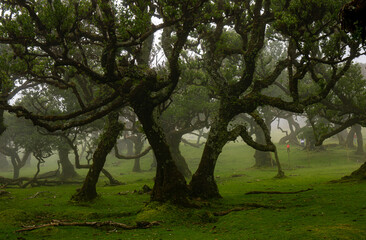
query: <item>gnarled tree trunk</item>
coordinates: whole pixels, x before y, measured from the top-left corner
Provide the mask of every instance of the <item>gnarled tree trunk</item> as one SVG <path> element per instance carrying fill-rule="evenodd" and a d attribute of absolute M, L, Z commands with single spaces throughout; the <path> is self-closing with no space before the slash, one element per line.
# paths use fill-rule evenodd
<path fill-rule="evenodd" d="M 290 134 L 287 134 L 287 131 L 284 131 L 278 126 L 278 129 L 282 130 L 284 132 L 286 132 L 286 136 L 282 137 L 279 141 L 279 144 L 282 145 L 289 142 L 292 145 L 300 145 L 298 141 L 297 136 L 301 130 L 299 123 L 294 120 L 293 116 L 291 116 L 285 119 L 287 120 L 289 126 L 290 132 Z"/>
<path fill-rule="evenodd" d="M 98 196 L 96 189 L 96 185 L 98 181 L 99 175 L 103 168 L 108 154 L 114 146 L 117 140 L 119 134 L 123 129 L 123 124 L 118 121 L 119 116 L 118 112 L 113 112 L 108 115 L 104 132 L 100 136 L 98 145 L 93 155 L 93 162 L 86 177 L 83 185 L 81 189 L 77 191 L 77 193 L 72 196 L 72 200 L 79 201 L 90 201 L 94 199 Z"/>
<path fill-rule="evenodd" d="M 159 201 L 163 202 L 167 201 L 171 201 L 178 204 L 188 204 L 188 188 L 184 177 L 178 169 L 173 159 L 164 133 L 162 129 L 158 124 L 158 118 L 155 114 L 154 107 L 150 106 L 146 103 L 136 102 L 133 107 L 143 127 L 146 136 L 154 152 L 157 163 L 155 181 L 151 197 L 151 201 Z"/>
<path fill-rule="evenodd" d="M 220 120 L 215 121 L 210 130 L 203 152 L 199 166 L 195 173 L 193 175 L 190 184 L 191 193 L 193 197 L 198 197 L 206 199 L 213 198 L 221 198 L 214 176 L 214 172 L 216 163 L 219 156 L 228 140 L 228 136 L 227 129 L 228 121 L 220 119 Z"/>

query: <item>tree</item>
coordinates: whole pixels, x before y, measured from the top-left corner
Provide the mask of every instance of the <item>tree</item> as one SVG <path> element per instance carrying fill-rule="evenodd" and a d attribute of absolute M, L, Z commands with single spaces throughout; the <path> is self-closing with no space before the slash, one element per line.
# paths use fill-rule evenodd
<path fill-rule="evenodd" d="M 116 144 L 114 148 L 115 148 L 115 156 L 119 159 L 134 159 L 134 165 L 132 169 L 133 172 L 141 172 L 140 158 L 150 152 L 151 148 L 150 146 L 143 151 L 142 151 L 146 138 L 141 130 L 141 126 L 139 122 L 135 113 L 130 109 L 127 108 L 123 110 L 123 121 L 125 125 L 125 130 L 123 134 L 124 139 L 119 139 Z M 126 156 L 120 153 L 123 147 L 127 148 Z"/>
<path fill-rule="evenodd" d="M 1 136 L 0 152 L 10 158 L 13 168 L 13 179 L 19 178 L 20 174 L 20 169 L 25 166 L 28 159 L 33 152 L 34 155 L 39 154 L 41 157 L 42 153 L 50 153 L 52 148 L 52 143 L 49 138 L 44 137 L 38 133 L 37 128 L 31 125 L 30 121 L 19 119 L 13 116 L 7 114 L 5 120 L 6 125 L 7 123 L 7 128 Z"/>
<path fill-rule="evenodd" d="M 96 186 L 99 176 L 99 175 L 103 168 L 107 155 L 112 149 L 115 144 L 118 137 L 120 133 L 123 129 L 123 124 L 118 121 L 119 116 L 118 112 L 111 112 L 108 116 L 104 132 L 100 135 L 98 146 L 93 155 L 93 162 L 89 170 L 83 185 L 77 192 L 77 193 L 72 196 L 72 200 L 79 201 L 89 201 L 97 197 Z"/>
<path fill-rule="evenodd" d="M 49 131 L 64 130 L 89 123 L 128 105 L 133 108 L 154 151 L 157 161 L 157 173 L 151 200 L 166 201 L 186 201 L 188 191 L 183 176 L 177 171 L 162 130 L 157 123 L 157 106 L 167 101 L 177 84 L 180 76 L 179 57 L 189 34 L 202 17 L 201 10 L 205 1 L 140 1 L 135 2 L 125 1 L 71 1 L 27 2 L 15 0 L 1 3 L 0 43 L 7 45 L 11 48 L 9 56 L 16 59 L 21 63 L 21 67 L 9 73 L 9 76 L 16 76 L 23 88 L 28 80 L 39 88 L 59 88 L 73 95 L 76 107 L 70 112 L 64 111 L 60 114 L 38 114 L 23 106 L 0 102 L 2 109 L 31 120 L 34 124 L 43 127 Z M 154 31 L 170 27 L 169 46 L 167 53 L 167 74 L 159 75 L 148 63 Z M 162 20 L 162 24 L 154 25 L 151 20 L 154 15 Z M 93 166 L 101 165 L 96 162 L 103 158 L 95 157 Z M 90 174 L 89 178 L 98 177 L 98 174 Z M 96 179 L 89 181 L 93 188 Z M 31 89 L 37 92 L 37 87 Z M 96 196 L 93 193 L 87 196 Z"/>
<path fill-rule="evenodd" d="M 264 151 L 256 150 L 254 156 L 255 160 L 255 164 L 254 167 L 267 167 L 276 165 L 276 164 L 272 158 L 271 153 L 267 151 Z M 271 126 L 272 122 L 276 119 L 276 113 L 273 109 L 266 107 L 260 109 L 261 114 L 261 118 L 264 119 L 264 122 L 270 133 L 271 130 Z M 255 136 L 256 142 L 260 144 L 266 144 L 266 139 L 265 134 L 260 126 L 254 122 L 253 122 L 255 130 L 254 132 Z"/>
<path fill-rule="evenodd" d="M 315 136 L 317 137 L 318 144 L 321 144 L 325 139 L 337 134 L 347 128 L 352 127 L 347 137 L 347 146 L 353 148 L 353 139 L 355 134 L 361 136 L 360 127 L 357 123 L 363 124 L 364 117 L 364 112 L 363 107 L 366 103 L 365 94 L 365 86 L 366 82 L 364 77 L 361 73 L 360 66 L 356 65 L 352 65 L 350 69 L 335 86 L 331 93 L 328 97 L 318 104 L 309 109 L 311 115 L 317 117 L 322 120 L 322 122 L 314 123 Z M 352 80 L 352 84 L 348 83 Z"/>
<path fill-rule="evenodd" d="M 184 135 L 209 126 L 209 120 L 215 111 L 215 102 L 211 101 L 207 89 L 202 86 L 193 86 L 190 80 L 200 74 L 204 74 L 194 67 L 191 66 L 195 64 L 189 61 L 190 69 L 186 65 L 182 73 L 182 79 L 178 87 L 173 96 L 168 108 L 163 113 L 161 119 L 161 123 L 166 134 L 168 143 L 173 157 L 180 172 L 187 178 L 191 177 L 192 174 L 179 148 L 181 142 L 184 141 L 184 143 L 194 147 L 198 146 L 182 139 Z"/>
<path fill-rule="evenodd" d="M 239 134 L 250 145 L 261 150 L 277 152 L 275 148 L 268 137 L 265 145 L 254 143 L 248 136 L 246 127 L 240 126 L 228 130 L 228 126 L 233 117 L 241 113 L 254 113 L 259 106 L 271 106 L 284 110 L 297 113 L 302 113 L 306 106 L 319 102 L 327 96 L 334 85 L 344 74 L 349 68 L 354 57 L 358 56 L 359 42 L 354 42 L 340 30 L 336 10 L 340 8 L 338 3 L 326 1 L 288 1 L 284 4 L 280 1 L 257 1 L 241 3 L 235 2 L 228 4 L 218 1 L 213 19 L 214 25 L 203 26 L 201 32 L 201 38 L 205 40 L 205 49 L 204 60 L 206 64 L 206 69 L 216 87 L 220 102 L 218 115 L 213 121 L 199 166 L 190 183 L 193 195 L 205 198 L 220 197 L 214 177 L 214 170 L 217 159 L 227 141 L 234 140 Z M 273 39 L 282 42 L 285 47 L 284 57 L 277 61 L 272 70 L 263 76 L 256 76 L 255 71 L 258 57 L 266 47 L 266 43 Z M 279 95 L 273 96 L 266 95 L 263 90 L 273 86 L 288 90 Z M 302 84 L 310 84 L 317 89 L 309 94 L 304 94 Z M 256 114 L 251 115 L 259 125 L 265 127 L 263 120 Z M 288 81 L 277 81 L 283 72 L 287 73 Z M 236 66 L 236 71 L 227 71 L 228 66 Z M 306 75 L 310 77 L 311 83 L 302 81 Z M 351 47 L 349 54 L 344 51 L 347 46 Z M 228 72 L 233 76 L 228 78 Z"/>
<path fill-rule="evenodd" d="M 87 124 L 108 115 L 116 126 L 115 113 L 126 106 L 132 107 L 156 156 L 157 168 L 151 199 L 186 204 L 189 191 L 183 175 L 178 170 L 163 129 L 159 122 L 161 106 L 167 103 L 179 83 L 182 71 L 181 57 L 184 48 L 194 45 L 202 51 L 197 54 L 205 65 L 205 70 L 209 76 L 210 90 L 214 91 L 219 104 L 217 116 L 213 120 L 199 168 L 193 176 L 190 187 L 194 196 L 210 197 L 219 195 L 213 175 L 216 161 L 224 145 L 240 135 L 246 143 L 260 150 L 276 152 L 276 148 L 270 139 L 269 131 L 258 111 L 258 107 L 267 105 L 293 112 L 301 113 L 305 107 L 324 99 L 337 81 L 348 69 L 353 58 L 359 54 L 359 43 L 340 31 L 335 12 L 341 6 L 324 0 L 304 2 L 299 1 L 261 0 L 240 2 L 219 0 L 215 1 L 200 0 L 178 1 L 72 1 L 26 2 L 22 0 L 1 1 L 0 42 L 9 49 L 5 56 L 17 62 L 18 67 L 2 72 L 10 84 L 10 91 L 3 91 L 6 101 L 0 101 L 0 108 L 30 120 L 35 124 L 53 132 Z M 75 106 L 70 109 L 55 113 L 35 113 L 29 107 L 9 101 L 11 90 L 19 88 L 37 92 L 43 89 L 60 89 L 71 95 Z M 81 192 L 73 199 L 89 199 L 96 196 L 94 188 L 106 155 L 110 150 L 109 146 L 99 145 L 93 156 L 93 164 Z M 268 72 L 260 75 L 255 72 L 258 58 L 270 41 L 280 41 L 284 46 L 283 55 Z M 245 126 L 228 127 L 233 118 L 241 113 L 247 113 L 263 130 L 267 144 L 258 144 L 250 137 Z M 148 58 L 153 50 L 153 34 L 159 29 L 163 30 L 160 44 L 166 58 L 163 71 L 151 65 Z M 316 90 L 310 95 L 302 96 L 302 80 L 307 74 Z M 273 96 L 264 93 L 272 85 L 289 91 Z M 104 133 L 100 136 L 109 143 L 118 137 Z M 288 81 L 276 81 L 285 72 L 288 76 Z M 162 23 L 157 25 L 152 23 L 153 16 L 159 18 Z"/>
<path fill-rule="evenodd" d="M 326 139 L 339 133 L 350 127 L 351 127 L 347 137 L 347 146 L 352 148 L 355 134 L 357 138 L 357 145 L 356 154 L 363 154 L 363 143 L 361 130 L 361 126 L 366 126 L 365 123 L 366 118 L 364 109 L 366 103 L 365 92 L 366 80 L 362 74 L 359 65 L 353 65 L 347 73 L 337 84 L 334 88 L 332 93 L 320 104 L 315 109 L 323 108 L 323 111 L 313 110 L 318 113 L 316 117 L 327 120 L 321 124 L 314 124 L 313 128 L 316 140 L 316 144 L 319 145 Z M 353 178 L 363 178 L 365 174 L 365 168 L 364 163 L 360 168 L 352 173 L 350 177 Z M 352 80 L 352 84 L 348 83 Z"/>
<path fill-rule="evenodd" d="M 288 135 L 288 132 L 281 129 L 278 123 L 277 128 L 286 133 L 286 136 L 282 137 L 279 141 L 279 144 L 284 144 L 287 142 L 288 142 L 295 145 L 299 145 L 299 143 L 297 137 L 301 130 L 300 124 L 295 120 L 293 115 L 290 113 L 284 112 L 280 115 L 287 121 L 289 128 L 290 132 Z"/>

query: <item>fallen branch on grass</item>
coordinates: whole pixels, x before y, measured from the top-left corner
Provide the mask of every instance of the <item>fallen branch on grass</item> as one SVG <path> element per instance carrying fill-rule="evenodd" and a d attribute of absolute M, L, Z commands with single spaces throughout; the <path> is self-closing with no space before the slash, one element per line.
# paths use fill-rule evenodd
<path fill-rule="evenodd" d="M 97 228 L 107 226 L 125 230 L 140 229 L 144 229 L 149 228 L 153 226 L 160 225 L 160 222 L 156 221 L 150 222 L 136 222 L 136 225 L 128 225 L 121 223 L 111 221 L 99 222 L 66 222 L 55 220 L 53 220 L 53 222 L 46 224 L 39 225 L 33 226 L 26 226 L 23 228 L 15 231 L 18 232 L 30 231 L 46 227 L 55 226 L 53 227 L 62 226 L 84 226 L 95 227 Z"/>
<path fill-rule="evenodd" d="M 213 213 L 214 216 L 223 216 L 228 214 L 232 212 L 239 211 L 248 210 L 258 208 L 275 209 L 285 209 L 285 207 L 279 206 L 264 205 L 255 203 L 245 203 L 247 204 L 242 204 L 242 206 L 240 207 L 235 207 L 235 208 L 224 211 L 218 212 Z"/>
<path fill-rule="evenodd" d="M 305 190 L 302 190 L 290 192 L 273 191 L 252 191 L 245 193 L 246 195 L 253 194 L 293 194 L 309 191 L 314 189 L 311 188 L 309 188 Z"/>
<path fill-rule="evenodd" d="M 3 189 L 8 187 L 9 186 L 17 185 L 22 188 L 24 188 L 31 184 L 32 187 L 45 186 L 51 186 L 67 184 L 81 184 L 84 182 L 76 181 L 72 181 L 54 180 L 50 180 L 46 179 L 42 180 L 38 179 L 23 177 L 15 179 L 11 179 L 2 177 L 0 177 L 0 184 L 3 186 L 0 186 Z M 23 182 L 27 182 L 25 183 L 23 185 Z"/>
<path fill-rule="evenodd" d="M 25 188 L 29 185 L 33 186 L 31 187 L 48 186 L 54 186 L 68 184 L 81 184 L 84 182 L 76 181 L 71 181 L 53 180 L 43 180 L 33 179 L 28 182 L 22 185 L 21 188 Z"/>
<path fill-rule="evenodd" d="M 21 186 L 23 183 L 23 181 L 29 181 L 30 179 L 31 178 L 23 177 L 15 179 L 5 178 L 0 176 L 0 184 L 2 184 L 4 185 L 0 188 L 5 188 L 9 185 L 16 185 Z"/>

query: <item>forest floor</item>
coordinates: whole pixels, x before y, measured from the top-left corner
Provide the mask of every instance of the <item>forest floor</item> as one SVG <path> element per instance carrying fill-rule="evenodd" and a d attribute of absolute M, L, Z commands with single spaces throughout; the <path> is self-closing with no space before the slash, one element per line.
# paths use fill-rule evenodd
<path fill-rule="evenodd" d="M 223 199 L 208 202 L 198 201 L 200 208 L 182 208 L 167 204 L 149 203 L 149 195 L 139 192 L 145 184 L 152 187 L 154 171 L 146 171 L 139 173 L 131 173 L 133 161 L 117 160 L 110 156 L 107 168 L 119 180 L 126 184 L 118 186 L 105 186 L 106 178 L 102 176 L 97 189 L 101 197 L 91 203 L 76 204 L 69 201 L 71 196 L 80 185 L 65 185 L 50 187 L 38 187 L 22 189 L 16 188 L 5 188 L 0 190 L 5 192 L 0 195 L 0 239 L 155 239 L 264 239 L 366 239 L 366 182 L 331 183 L 330 181 L 349 174 L 365 161 L 365 156 L 356 156 L 353 151 L 335 147 L 329 148 L 325 151 L 315 152 L 304 151 L 294 146 L 288 156 L 284 146 L 278 146 L 280 158 L 286 175 L 285 179 L 274 179 L 276 167 L 262 169 L 252 168 L 254 151 L 241 143 L 230 143 L 224 150 L 217 164 L 216 178 Z M 138 222 L 146 221 L 150 222 L 157 221 L 157 225 L 144 229 L 125 230 L 114 226 L 95 227 L 85 226 L 49 226 L 30 231 L 16 232 L 24 227 L 51 223 L 56 221 L 80 223 L 113 221 L 133 226 Z M 193 172 L 197 167 L 201 150 L 186 146 L 182 146 L 183 152 Z M 276 194 L 261 193 L 255 194 L 245 194 L 252 191 L 267 191 L 294 192 L 307 190 L 299 193 Z M 142 169 L 150 169 L 151 156 L 147 156 L 142 159 Z M 30 176 L 35 172 L 35 168 L 21 169 L 21 176 Z M 0 172 L 0 176 L 10 177 L 12 172 Z M 52 170 L 56 166 L 50 163 L 43 168 Z M 84 169 L 80 174 L 86 174 Z"/>

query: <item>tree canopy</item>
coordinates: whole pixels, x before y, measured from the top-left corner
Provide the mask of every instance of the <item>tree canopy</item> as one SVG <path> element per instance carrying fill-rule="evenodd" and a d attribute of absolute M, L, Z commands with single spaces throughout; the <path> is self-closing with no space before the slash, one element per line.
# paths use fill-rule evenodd
<path fill-rule="evenodd" d="M 5 0 L 0 2 L 0 64 L 0 111 L 0 133 L 5 131 L 3 118 L 5 110 L 51 132 L 63 131 L 84 125 L 105 117 L 105 126 L 93 155 L 93 161 L 83 186 L 73 199 L 90 200 L 97 196 L 95 186 L 108 154 L 112 149 L 124 127 L 120 120 L 124 107 L 131 107 L 136 115 L 142 130 L 153 150 L 157 163 L 155 183 L 152 193 L 152 200 L 173 202 L 187 204 L 190 196 L 205 198 L 220 197 L 214 178 L 214 171 L 217 160 L 226 143 L 240 137 L 249 145 L 258 150 L 274 152 L 277 157 L 277 150 L 271 139 L 264 109 L 268 107 L 295 113 L 301 113 L 340 92 L 350 91 L 337 82 L 346 78 L 354 59 L 363 54 L 362 40 L 342 31 L 338 14 L 344 2 L 321 0 L 300 1 L 296 0 L 214 1 L 198 0 L 176 1 L 172 0 L 154 1 L 71 0 L 65 1 L 56 0 L 44 1 Z M 177 165 L 169 133 L 205 127 L 195 120 L 203 115 L 210 118 L 202 122 L 209 123 L 210 128 L 199 166 L 188 185 Z M 253 139 L 248 128 L 248 122 L 256 122 L 257 128 L 265 137 L 260 141 Z M 240 115 L 247 117 L 247 122 L 237 124 L 234 120 Z M 173 115 L 169 124 L 164 122 L 169 115 Z"/>

